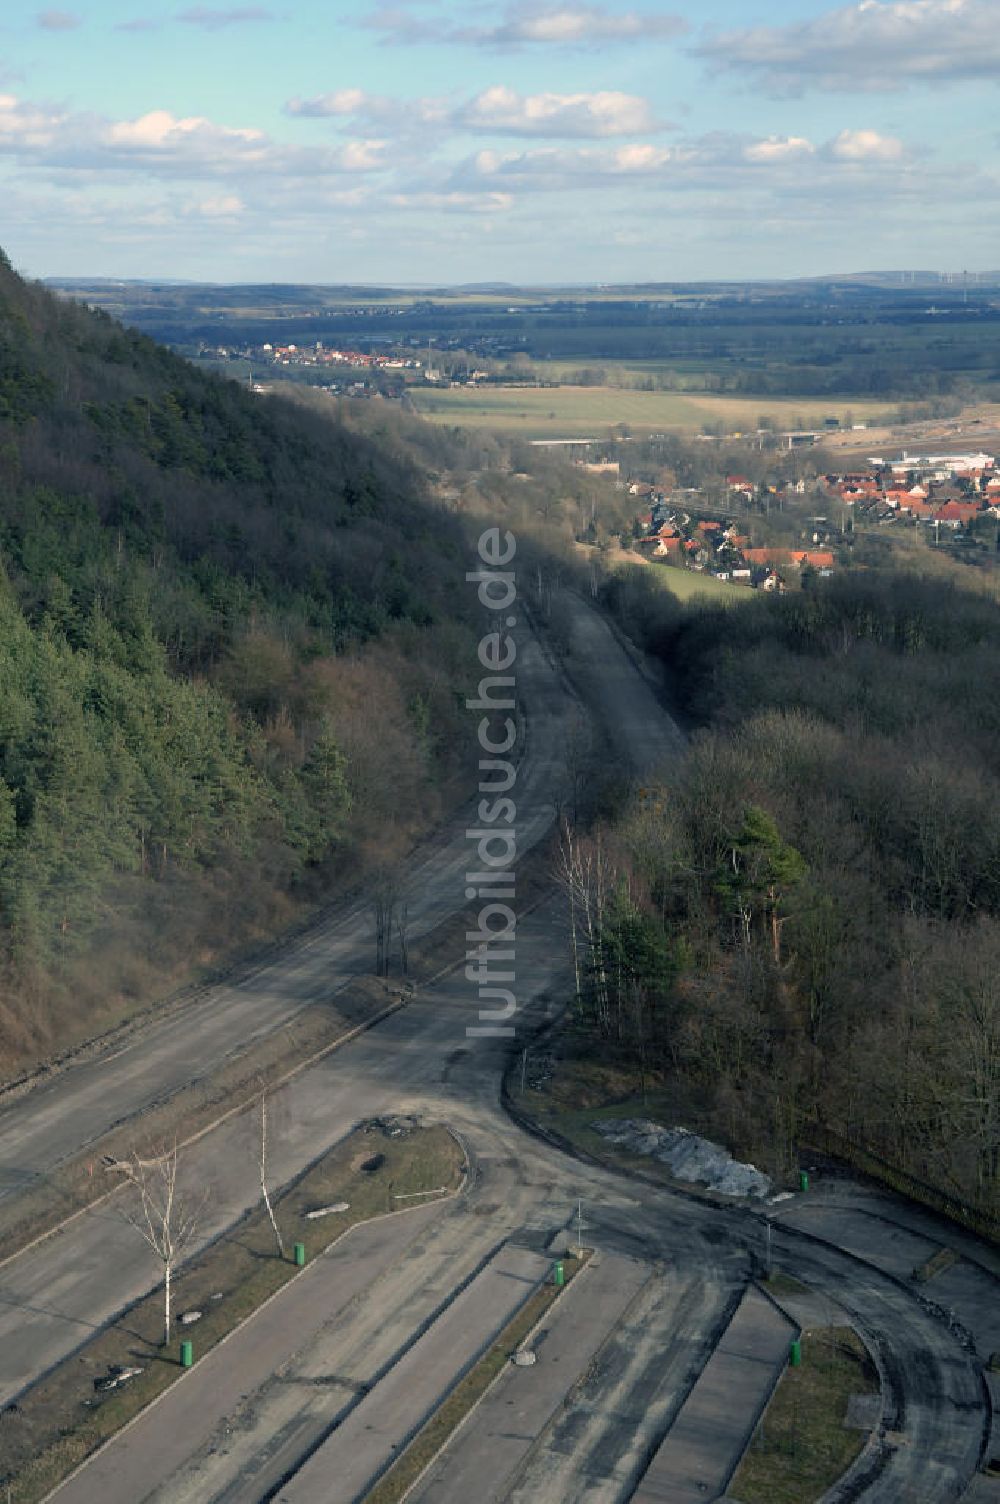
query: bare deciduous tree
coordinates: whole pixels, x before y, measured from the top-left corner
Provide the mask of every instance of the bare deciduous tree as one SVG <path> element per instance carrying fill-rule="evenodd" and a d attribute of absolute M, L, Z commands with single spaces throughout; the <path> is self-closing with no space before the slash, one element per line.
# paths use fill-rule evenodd
<path fill-rule="evenodd" d="M 396 919 L 397 934 L 399 943 L 399 951 L 401 975 L 405 978 L 408 974 L 408 929 L 409 925 L 408 904 L 404 899 L 400 904 Z"/>
<path fill-rule="evenodd" d="M 376 878 L 373 901 L 375 921 L 376 947 L 376 976 L 389 976 L 393 924 L 396 901 L 396 891 L 394 881 L 390 874 L 384 872 Z"/>
<path fill-rule="evenodd" d="M 610 1021 L 609 994 L 604 939 L 604 930 L 608 897 L 614 885 L 614 874 L 604 848 L 601 832 L 592 840 L 580 841 L 569 821 L 564 821 L 556 864 L 556 878 L 569 899 L 571 943 L 574 967 L 575 994 L 578 1003 L 582 1000 L 584 971 L 589 977 L 599 1026 L 606 1032 Z"/>
<path fill-rule="evenodd" d="M 262 1197 L 275 1238 L 279 1257 L 284 1258 L 284 1248 L 282 1236 L 276 1220 L 269 1193 L 267 1182 L 268 1114 L 267 1090 L 266 1085 L 262 1080 L 260 1088 L 260 1127 L 259 1150 L 259 1172 Z"/>
<path fill-rule="evenodd" d="M 163 1266 L 164 1300 L 164 1346 L 170 1343 L 172 1328 L 172 1283 L 175 1270 L 196 1237 L 199 1218 L 207 1197 L 207 1192 L 193 1205 L 185 1199 L 178 1187 L 178 1147 L 176 1142 L 144 1158 L 135 1150 L 125 1159 L 108 1161 L 106 1171 L 121 1175 L 135 1189 L 136 1196 L 134 1204 L 123 1209 L 123 1217 L 140 1235 Z"/>

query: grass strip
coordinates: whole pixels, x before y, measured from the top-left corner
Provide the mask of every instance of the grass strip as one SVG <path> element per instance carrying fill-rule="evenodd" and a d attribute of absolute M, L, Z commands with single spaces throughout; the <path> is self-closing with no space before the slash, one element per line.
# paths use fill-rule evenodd
<path fill-rule="evenodd" d="M 953 1249 L 946 1247 L 941 1247 L 932 1256 L 913 1270 L 912 1278 L 918 1283 L 927 1283 L 939 1275 L 945 1273 L 959 1261 L 960 1255 Z"/>
<path fill-rule="evenodd" d="M 538 1288 L 477 1362 L 459 1382 L 415 1436 L 392 1467 L 365 1497 L 364 1504 L 398 1504 L 444 1447 L 462 1422 L 504 1370 L 514 1352 L 525 1340 L 561 1293 L 586 1263 L 589 1254 L 585 1249 L 580 1259 L 567 1255 L 562 1258 L 566 1284 L 559 1288 L 549 1281 Z"/>
<path fill-rule="evenodd" d="M 850 1396 L 878 1393 L 879 1385 L 867 1351 L 855 1332 L 846 1327 L 824 1327 L 803 1332 L 801 1367 L 787 1367 L 726 1495 L 740 1504 L 808 1504 L 820 1498 L 849 1467 L 865 1445 L 866 1432 L 844 1426 Z"/>
<path fill-rule="evenodd" d="M 779 1270 L 772 1273 L 769 1277 L 762 1281 L 763 1288 L 770 1294 L 780 1300 L 780 1296 L 810 1295 L 809 1287 L 793 1277 Z"/>
<path fill-rule="evenodd" d="M 328 1152 L 272 1200 L 288 1256 L 281 1260 L 263 1207 L 254 1209 L 184 1266 L 175 1279 L 175 1311 L 202 1310 L 202 1318 L 189 1328 L 177 1325 L 169 1349 L 162 1348 L 162 1288 L 139 1300 L 46 1375 L 0 1416 L 0 1484 L 7 1484 L 9 1504 L 37 1504 L 86 1458 L 182 1376 L 179 1341 L 190 1337 L 199 1360 L 298 1273 L 291 1257 L 293 1242 L 303 1242 L 310 1262 L 352 1226 L 400 1208 L 398 1196 L 447 1186 L 449 1195 L 461 1182 L 465 1153 L 445 1127 L 410 1128 L 400 1138 L 358 1129 Z M 143 1372 L 121 1389 L 100 1397 L 93 1383 L 113 1365 L 142 1367 Z M 310 1221 L 304 1214 L 312 1208 L 348 1201 L 349 1211 Z"/>

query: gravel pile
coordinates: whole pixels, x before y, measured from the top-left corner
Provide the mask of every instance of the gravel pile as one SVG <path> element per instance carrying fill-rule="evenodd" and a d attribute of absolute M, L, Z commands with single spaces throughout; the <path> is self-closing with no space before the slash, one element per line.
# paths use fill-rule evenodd
<path fill-rule="evenodd" d="M 765 1198 L 771 1191 L 771 1179 L 751 1165 L 735 1161 L 724 1148 L 681 1127 L 667 1128 L 650 1120 L 635 1119 L 594 1122 L 592 1127 L 609 1143 L 633 1153 L 654 1158 L 665 1165 L 673 1176 L 684 1181 L 703 1184 L 716 1193 L 736 1197 Z"/>

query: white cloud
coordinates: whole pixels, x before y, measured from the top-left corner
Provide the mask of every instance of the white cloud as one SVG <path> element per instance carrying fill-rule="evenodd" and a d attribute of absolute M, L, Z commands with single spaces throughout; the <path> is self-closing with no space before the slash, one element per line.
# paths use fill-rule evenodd
<path fill-rule="evenodd" d="M 228 127 L 201 116 L 177 117 L 167 110 L 154 109 L 137 118 L 116 121 L 95 115 L 54 110 L 5 94 L 0 96 L 0 154 L 19 158 L 28 165 L 72 172 L 109 171 L 216 179 L 250 174 L 291 179 L 321 179 L 326 176 L 384 169 L 385 142 L 377 140 L 350 140 L 332 147 L 297 147 L 275 142 L 259 129 Z"/>
<path fill-rule="evenodd" d="M 404 131 L 416 126 L 443 124 L 449 119 L 449 107 L 445 101 L 429 97 L 407 100 L 374 94 L 352 87 L 308 99 L 292 98 L 285 106 L 286 113 L 293 116 L 315 118 L 353 118 L 369 126 Z"/>
<path fill-rule="evenodd" d="M 55 9 L 49 9 L 38 13 L 36 17 L 36 24 L 42 29 L 52 31 L 66 31 L 78 28 L 82 23 L 81 18 L 74 13 Z"/>
<path fill-rule="evenodd" d="M 485 90 L 454 114 L 452 123 L 467 130 L 540 136 L 596 138 L 651 131 L 658 128 L 648 102 L 638 96 L 608 91 L 593 93 L 520 95 L 508 87 L 498 85 Z"/>
<path fill-rule="evenodd" d="M 525 43 L 583 44 L 636 40 L 653 37 L 672 36 L 684 29 L 684 23 L 677 17 L 631 11 L 623 14 L 616 14 L 598 6 L 565 5 L 561 7 L 530 12 L 510 13 L 500 25 L 486 31 L 484 39 L 496 45 L 514 45 Z"/>
<path fill-rule="evenodd" d="M 678 159 L 678 150 L 670 148 L 657 148 L 648 144 L 634 144 L 617 148 L 610 156 L 613 171 L 626 174 L 652 172 Z"/>
<path fill-rule="evenodd" d="M 901 140 L 894 137 L 884 136 L 871 129 L 850 130 L 845 128 L 828 146 L 828 154 L 835 160 L 845 162 L 899 162 L 905 156 L 905 149 Z"/>
<path fill-rule="evenodd" d="M 43 150 L 55 142 L 67 118 L 65 114 L 25 102 L 10 94 L 2 94 L 0 98 L 0 152 L 21 148 L 30 151 Z"/>
<path fill-rule="evenodd" d="M 309 117 L 346 116 L 368 111 L 378 104 L 377 98 L 368 94 L 360 88 L 346 88 L 335 92 L 305 100 L 296 97 L 287 103 L 286 109 L 289 114 Z"/>
<path fill-rule="evenodd" d="M 265 140 L 263 132 L 255 129 L 233 129 L 217 126 L 204 117 L 177 118 L 165 110 L 154 110 L 134 120 L 117 122 L 109 125 L 103 133 L 104 139 L 113 148 L 160 151 L 182 150 L 192 141 L 208 137 L 222 142 L 254 144 Z"/>
<path fill-rule="evenodd" d="M 387 201 L 392 207 L 408 209 L 431 209 L 447 212 L 462 212 L 480 214 L 508 211 L 515 202 L 511 194 L 499 191 L 472 192 L 457 190 L 445 191 L 421 190 L 414 192 L 389 194 Z"/>
<path fill-rule="evenodd" d="M 176 18 L 181 22 L 213 30 L 246 23 L 270 21 L 275 19 L 274 14 L 261 6 L 246 6 L 222 10 L 199 5 L 178 13 Z"/>
<path fill-rule="evenodd" d="M 399 5 L 379 4 L 360 24 L 381 33 L 388 43 L 455 43 L 501 49 L 548 46 L 585 48 L 674 37 L 688 30 L 687 22 L 677 15 L 645 11 L 618 12 L 601 5 L 568 3 L 555 5 L 509 5 L 495 22 L 471 25 L 438 15 L 422 14 Z"/>
<path fill-rule="evenodd" d="M 819 146 L 804 137 L 772 137 L 756 139 L 730 132 L 714 132 L 670 147 L 636 142 L 615 147 L 539 148 L 510 152 L 488 149 L 477 152 L 460 164 L 452 177 L 455 187 L 466 187 L 485 179 L 506 190 L 556 192 L 642 183 L 666 190 L 737 191 L 769 187 L 778 193 L 806 186 L 834 190 L 841 181 L 858 188 L 859 175 L 879 182 L 884 192 L 886 172 L 893 170 L 893 182 L 910 162 L 902 141 L 866 129 L 845 131 Z"/>
<path fill-rule="evenodd" d="M 378 140 L 353 141 L 342 148 L 339 159 L 344 171 L 363 171 L 376 170 L 384 166 L 384 154 L 388 143 Z"/>
<path fill-rule="evenodd" d="M 457 169 L 457 179 L 499 178 L 512 187 L 556 189 L 571 189 L 609 179 L 622 179 L 660 172 L 683 156 L 681 149 L 639 143 L 613 148 L 586 148 L 564 149 L 547 147 L 506 153 L 488 149 L 480 151 Z"/>
<path fill-rule="evenodd" d="M 719 67 L 761 78 L 778 93 L 798 93 L 808 86 L 844 91 L 884 91 L 915 83 L 1000 78 L 1000 24 L 996 0 L 861 0 L 858 4 L 837 8 L 806 22 L 722 32 L 709 36 L 695 51 Z"/>
<path fill-rule="evenodd" d="M 189 212 L 207 219 L 235 219 L 245 212 L 246 205 L 238 194 L 223 194 L 217 196 L 192 202 L 189 206 Z"/>
<path fill-rule="evenodd" d="M 610 90 L 591 93 L 522 95 L 505 85 L 494 85 L 459 105 L 432 96 L 407 100 L 369 94 L 359 88 L 348 88 L 309 99 L 292 98 L 285 107 L 288 114 L 301 117 L 353 119 L 367 127 L 390 129 L 399 134 L 412 133 L 419 128 L 485 134 L 594 139 L 661 130 L 646 99 Z"/>
<path fill-rule="evenodd" d="M 745 161 L 766 164 L 785 161 L 811 155 L 815 152 L 815 147 L 808 139 L 801 137 L 782 137 L 772 136 L 764 140 L 758 141 L 746 147 L 743 154 Z"/>

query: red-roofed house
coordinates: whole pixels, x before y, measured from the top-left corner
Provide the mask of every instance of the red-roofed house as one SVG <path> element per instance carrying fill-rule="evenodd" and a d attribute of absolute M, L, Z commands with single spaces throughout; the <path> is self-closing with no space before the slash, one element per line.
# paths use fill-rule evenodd
<path fill-rule="evenodd" d="M 910 497 L 905 504 L 900 505 L 900 512 L 909 514 L 916 519 L 923 520 L 932 518 L 935 512 L 935 506 L 930 502 Z"/>
<path fill-rule="evenodd" d="M 781 568 L 809 566 L 819 570 L 834 568 L 834 555 L 827 551 L 788 550 L 775 548 L 756 548 L 744 550 L 744 556 L 748 564 L 759 567 L 776 567 Z"/>
<path fill-rule="evenodd" d="M 955 528 L 967 525 L 981 510 L 979 503 L 950 501 L 941 506 L 934 515 L 934 521 Z"/>

